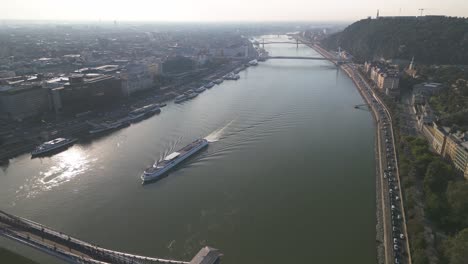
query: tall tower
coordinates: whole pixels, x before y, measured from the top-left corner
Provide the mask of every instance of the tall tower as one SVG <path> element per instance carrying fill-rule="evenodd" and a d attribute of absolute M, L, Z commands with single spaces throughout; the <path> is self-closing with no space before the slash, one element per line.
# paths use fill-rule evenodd
<path fill-rule="evenodd" d="M 408 69 L 411 70 L 413 70 L 414 66 L 414 56 L 413 56 L 410 64 Z"/>
<path fill-rule="evenodd" d="M 378 20 L 379 16 L 379 10 L 378 8 L 376 17 Z"/>

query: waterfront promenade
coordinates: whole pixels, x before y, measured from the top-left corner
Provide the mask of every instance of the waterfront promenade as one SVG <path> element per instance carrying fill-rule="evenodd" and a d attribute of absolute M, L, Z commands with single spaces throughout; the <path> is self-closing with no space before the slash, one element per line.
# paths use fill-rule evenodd
<path fill-rule="evenodd" d="M 0 210 L 0 236 L 2 236 L 63 260 L 69 263 L 91 263 L 95 264 L 118 263 L 128 264 L 149 263 L 186 264 L 215 263 L 207 260 L 218 261 L 222 255 L 218 250 L 208 247 L 204 247 L 190 262 L 184 261 L 150 257 L 115 251 L 103 248 L 98 245 L 92 244 L 42 225 L 33 221 L 12 215 Z"/>

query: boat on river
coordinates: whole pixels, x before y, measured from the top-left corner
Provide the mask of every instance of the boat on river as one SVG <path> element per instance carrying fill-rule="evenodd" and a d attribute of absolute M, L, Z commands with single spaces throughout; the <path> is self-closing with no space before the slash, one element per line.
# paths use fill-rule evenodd
<path fill-rule="evenodd" d="M 204 85 L 204 87 L 208 89 L 212 88 L 215 84 L 212 82 L 209 83 Z"/>
<path fill-rule="evenodd" d="M 174 102 L 177 103 L 181 103 L 187 100 L 188 99 L 186 95 L 185 94 L 181 94 L 183 95 L 180 95 L 176 97 Z"/>
<path fill-rule="evenodd" d="M 45 142 L 34 149 L 31 153 L 32 157 L 36 157 L 49 154 L 56 153 L 65 149 L 74 144 L 77 140 L 78 139 L 70 138 L 57 138 L 50 141 Z"/>
<path fill-rule="evenodd" d="M 159 179 L 174 167 L 203 149 L 208 146 L 209 142 L 205 139 L 198 139 L 179 150 L 168 155 L 162 160 L 155 163 L 150 167 L 145 170 L 141 176 L 141 180 L 145 183 L 158 180 Z"/>

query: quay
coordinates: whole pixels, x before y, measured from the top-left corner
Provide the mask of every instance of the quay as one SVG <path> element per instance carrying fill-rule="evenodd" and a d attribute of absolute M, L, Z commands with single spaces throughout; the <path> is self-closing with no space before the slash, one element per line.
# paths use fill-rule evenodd
<path fill-rule="evenodd" d="M 397 187 L 397 192 L 400 198 L 399 205 L 402 216 L 401 227 L 401 231 L 405 238 L 403 241 L 405 251 L 403 257 L 402 263 L 412 264 L 411 254 L 408 240 L 408 236 L 404 206 L 404 200 L 402 195 L 401 186 L 396 148 L 393 125 L 393 120 L 390 112 L 387 107 L 379 97 L 372 89 L 363 76 L 357 71 L 357 66 L 352 63 L 342 65 L 338 64 L 335 55 L 327 51 L 317 44 L 306 44 L 310 47 L 339 67 L 350 77 L 371 111 L 376 123 L 376 149 L 377 171 L 377 183 L 376 187 L 381 203 L 377 205 L 377 226 L 379 226 L 379 220 L 382 219 L 383 237 L 383 245 L 384 255 L 383 259 L 378 259 L 379 263 L 383 263 L 388 264 L 395 263 L 395 259 L 400 255 L 394 251 L 392 223 L 391 217 L 392 211 L 390 207 L 391 203 L 390 199 L 388 195 L 390 191 L 389 184 L 385 184 L 384 175 L 387 167 L 392 159 L 395 161 L 395 183 Z M 385 143 L 385 138 L 381 133 L 386 127 L 388 125 L 390 133 L 391 155 L 387 155 Z M 377 229 L 377 237 L 380 233 Z M 379 241 L 379 236 L 376 240 Z"/>
<path fill-rule="evenodd" d="M 109 263 L 126 264 L 155 263 L 178 264 L 219 264 L 222 255 L 219 250 L 209 247 L 202 248 L 196 256 L 190 261 L 184 261 L 150 257 L 110 250 L 81 240 L 32 221 L 27 219 L 10 214 L 0 210 L 0 235 L 7 238 L 33 248 L 37 250 L 58 258 L 68 263 L 86 263 L 105 264 Z"/>

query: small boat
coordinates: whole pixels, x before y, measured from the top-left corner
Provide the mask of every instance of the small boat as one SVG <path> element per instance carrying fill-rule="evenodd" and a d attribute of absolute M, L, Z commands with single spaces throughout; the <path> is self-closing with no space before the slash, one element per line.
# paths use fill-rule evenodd
<path fill-rule="evenodd" d="M 180 95 L 176 97 L 174 102 L 176 103 L 180 103 L 186 100 L 187 100 L 187 96 L 185 94 L 181 94 L 183 95 Z"/>
<path fill-rule="evenodd" d="M 164 103 L 160 103 L 159 106 L 160 108 L 161 106 L 161 108 L 166 106 L 168 104 Z"/>
<path fill-rule="evenodd" d="M 191 99 L 196 97 L 197 95 L 198 97 L 198 93 L 195 92 L 191 89 L 190 89 L 185 92 L 185 93 L 187 97 L 187 99 Z"/>
<path fill-rule="evenodd" d="M 57 138 L 50 141 L 46 142 L 45 142 L 39 146 L 31 152 L 32 157 L 36 157 L 38 156 L 45 155 L 58 152 L 63 150 L 74 144 L 77 140 L 77 139 L 70 138 L 72 139 L 66 138 Z"/>
<path fill-rule="evenodd" d="M 209 83 L 204 86 L 204 87 L 208 89 L 212 88 L 215 84 L 212 82 Z"/>
<path fill-rule="evenodd" d="M 258 61 L 257 60 L 253 60 L 249 62 L 249 65 L 252 66 L 257 66 L 258 65 Z"/>
<path fill-rule="evenodd" d="M 131 123 L 140 121 L 146 118 L 146 117 L 145 113 L 129 113 L 128 118 L 127 116 L 127 121 L 131 122 Z"/>
<path fill-rule="evenodd" d="M 232 72 L 224 76 L 224 79 L 227 80 L 237 80 L 241 77 L 239 75 Z"/>
<path fill-rule="evenodd" d="M 103 124 L 100 126 L 93 129 L 89 130 L 89 134 L 92 135 L 100 135 L 117 130 L 121 128 L 127 127 L 130 126 L 130 122 L 129 121 L 125 121 L 123 122 L 119 122 L 111 124 Z"/>
<path fill-rule="evenodd" d="M 222 79 L 217 79 L 213 81 L 214 83 L 219 85 L 220 84 L 225 80 Z"/>
<path fill-rule="evenodd" d="M 206 89 L 206 88 L 202 86 L 203 87 L 200 87 L 196 89 L 195 90 L 196 93 L 201 93 L 205 91 Z"/>
<path fill-rule="evenodd" d="M 161 112 L 160 106 L 157 104 L 150 104 L 134 110 L 129 113 L 128 118 L 129 121 L 132 122 L 140 121 L 144 119 L 159 113 Z"/>
<path fill-rule="evenodd" d="M 187 99 L 191 99 L 197 97 L 198 95 L 198 93 L 194 92 L 187 94 Z"/>

